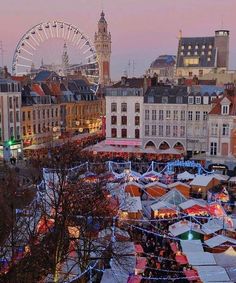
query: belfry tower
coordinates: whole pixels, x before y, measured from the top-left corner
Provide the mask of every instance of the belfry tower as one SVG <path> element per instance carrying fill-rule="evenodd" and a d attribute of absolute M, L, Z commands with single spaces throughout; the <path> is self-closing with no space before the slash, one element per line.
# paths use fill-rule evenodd
<path fill-rule="evenodd" d="M 103 11 L 102 11 L 100 19 L 98 23 L 98 30 L 95 34 L 94 44 L 96 49 L 96 51 L 98 58 L 99 67 L 100 83 L 102 86 L 109 85 L 111 80 L 110 79 L 110 67 L 111 47 L 111 35 L 107 28 L 107 23 L 105 19 L 105 15 Z"/>

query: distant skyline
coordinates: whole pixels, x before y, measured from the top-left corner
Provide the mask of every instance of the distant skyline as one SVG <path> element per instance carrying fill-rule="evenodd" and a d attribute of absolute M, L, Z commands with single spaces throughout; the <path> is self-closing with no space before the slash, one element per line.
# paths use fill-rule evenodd
<path fill-rule="evenodd" d="M 236 29 L 235 22 L 236 0 L 102 0 L 70 0 L 66 1 L 58 0 L 53 0 L 49 1 L 45 0 L 38 1 L 26 0 L 9 0 L 7 1 L 2 1 L 0 7 L 0 41 L 2 41 L 5 50 L 4 57 L 4 65 L 6 65 L 11 69 L 11 63 L 15 48 L 18 42 L 25 32 L 38 23 L 56 19 L 71 23 L 77 26 L 93 41 L 101 11 L 103 8 L 112 38 L 111 75 L 113 80 L 116 80 L 128 70 L 128 63 L 131 62 L 130 75 L 133 76 L 133 60 L 135 64 L 134 75 L 137 76 L 143 75 L 153 61 L 161 54 L 171 54 L 176 55 L 178 42 L 177 38 L 180 28 L 184 36 L 213 36 L 216 29 L 230 29 L 230 69 L 236 69 Z M 49 42 L 48 46 L 49 50 L 44 52 L 50 54 L 53 44 Z M 62 54 L 62 47 L 56 47 L 59 49 L 58 54 Z M 75 61 L 74 53 L 71 58 L 71 62 Z M 2 64 L 0 56 L 0 65 Z"/>

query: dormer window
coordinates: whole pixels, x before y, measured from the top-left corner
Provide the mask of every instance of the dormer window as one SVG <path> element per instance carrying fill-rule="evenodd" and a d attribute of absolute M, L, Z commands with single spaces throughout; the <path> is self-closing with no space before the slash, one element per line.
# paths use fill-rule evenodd
<path fill-rule="evenodd" d="M 188 104 L 193 104 L 194 102 L 194 98 L 195 97 L 191 96 L 189 97 L 188 98 Z"/>
<path fill-rule="evenodd" d="M 221 108 L 221 114 L 224 115 L 228 115 L 229 113 L 229 105 L 222 105 Z"/>
<path fill-rule="evenodd" d="M 196 104 L 201 104 L 201 97 L 196 96 L 198 97 L 194 98 L 196 99 Z"/>

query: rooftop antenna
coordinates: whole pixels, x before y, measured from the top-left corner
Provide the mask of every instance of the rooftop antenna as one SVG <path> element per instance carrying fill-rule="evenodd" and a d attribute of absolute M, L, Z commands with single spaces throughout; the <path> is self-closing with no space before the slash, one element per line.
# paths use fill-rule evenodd
<path fill-rule="evenodd" d="M 131 63 L 129 59 L 128 66 L 128 75 L 130 78 L 130 75 Z"/>
<path fill-rule="evenodd" d="M 135 68 L 135 61 L 133 59 L 133 66 L 132 64 L 133 70 L 132 69 L 133 72 L 133 76 L 134 78 Z"/>

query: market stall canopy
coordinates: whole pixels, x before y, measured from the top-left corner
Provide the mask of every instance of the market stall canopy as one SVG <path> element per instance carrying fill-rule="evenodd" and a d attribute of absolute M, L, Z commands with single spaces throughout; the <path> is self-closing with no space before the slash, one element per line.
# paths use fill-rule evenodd
<path fill-rule="evenodd" d="M 196 176 L 190 183 L 191 186 L 197 186 L 202 187 L 200 186 L 204 187 L 208 186 L 208 185 L 212 180 L 215 177 L 212 175 L 196 175 Z"/>
<path fill-rule="evenodd" d="M 168 188 L 174 188 L 180 185 L 186 187 L 186 188 L 190 188 L 190 186 L 188 184 L 181 182 L 178 181 L 170 184 L 168 184 Z"/>
<path fill-rule="evenodd" d="M 186 220 L 182 220 L 182 221 L 177 222 L 169 226 L 169 232 L 174 236 L 178 236 L 184 233 L 191 231 L 201 234 L 203 234 L 203 233 L 200 228 L 200 225 Z"/>
<path fill-rule="evenodd" d="M 211 219 L 206 223 L 202 225 L 202 229 L 206 235 L 212 234 L 223 229 L 227 229 L 231 230 L 232 229 L 228 223 L 222 219 L 216 218 L 212 218 L 214 219 Z"/>
<path fill-rule="evenodd" d="M 189 264 L 195 266 L 201 266 L 205 265 L 206 266 L 211 265 L 215 265 L 216 263 L 215 259 L 214 258 L 213 254 L 212 254 L 208 252 L 201 252 L 203 251 L 195 252 L 197 251 L 193 252 L 187 251 L 189 252 L 185 252 Z"/>
<path fill-rule="evenodd" d="M 236 267 L 236 251 L 232 248 L 234 247 L 229 247 L 227 250 L 222 253 L 215 253 L 214 256 L 215 260 L 217 264 L 223 267 Z"/>
<path fill-rule="evenodd" d="M 195 178 L 195 175 L 190 173 L 186 171 L 185 172 L 178 174 L 177 177 L 178 180 L 191 180 Z"/>
<path fill-rule="evenodd" d="M 164 202 L 178 206 L 180 204 L 186 201 L 188 199 L 185 196 L 176 189 L 175 188 L 171 190 L 160 198 L 159 200 Z"/>
<path fill-rule="evenodd" d="M 228 177 L 230 176 L 221 174 L 215 173 L 213 173 L 213 177 L 221 181 L 226 181 L 230 178 Z"/>
<path fill-rule="evenodd" d="M 151 208 L 153 211 L 157 211 L 161 209 L 171 210 L 176 211 L 176 206 L 172 204 L 168 203 L 164 201 L 157 201 L 157 202 L 151 205 Z"/>
<path fill-rule="evenodd" d="M 180 204 L 179 207 L 184 210 L 187 209 L 188 209 L 194 206 L 197 206 L 205 208 L 207 207 L 207 202 L 205 200 L 199 199 L 190 199 Z"/>
<path fill-rule="evenodd" d="M 157 181 L 153 182 L 152 182 L 146 185 L 145 184 L 145 188 L 158 187 L 160 187 L 166 189 L 169 187 L 167 185 Z"/>
<path fill-rule="evenodd" d="M 236 245 L 236 240 L 232 238 L 220 235 L 216 235 L 218 236 L 215 236 L 205 241 L 205 244 L 211 248 L 214 248 L 219 246 L 223 246 L 223 245 L 228 243 L 234 245 Z"/>
<path fill-rule="evenodd" d="M 183 253 L 192 252 L 204 252 L 201 240 L 181 240 L 180 242 L 182 249 Z"/>
<path fill-rule="evenodd" d="M 122 202 L 121 201 L 121 205 L 120 209 L 123 211 L 132 212 L 130 213 L 135 213 L 141 211 L 142 211 L 142 205 L 140 197 L 135 197 L 127 196 L 125 199 L 124 203 Z"/>
<path fill-rule="evenodd" d="M 205 283 L 212 282 L 217 282 L 221 283 L 226 282 L 232 282 L 229 277 L 226 271 L 223 267 L 216 265 L 212 265 L 210 266 L 197 266 L 196 268 L 198 272 L 198 274 L 202 282 L 207 282 Z"/>

